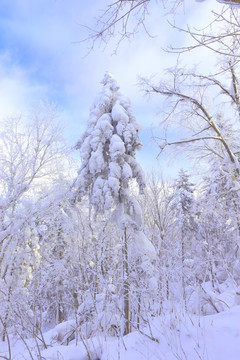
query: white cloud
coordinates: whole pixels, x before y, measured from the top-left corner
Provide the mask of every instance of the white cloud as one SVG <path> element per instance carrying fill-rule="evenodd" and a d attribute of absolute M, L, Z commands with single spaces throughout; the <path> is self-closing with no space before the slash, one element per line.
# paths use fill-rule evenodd
<path fill-rule="evenodd" d="M 1 111 L 0 116 L 0 120 L 8 116 L 15 115 L 25 112 L 30 107 L 34 105 L 34 103 L 39 102 L 39 98 L 46 96 L 46 88 L 37 84 L 31 82 L 27 72 L 19 66 L 12 63 L 11 62 L 9 53 L 5 53 L 0 55 L 0 79 L 1 83 L 0 92 L 0 107 Z"/>
<path fill-rule="evenodd" d="M 62 111 L 62 118 L 66 125 L 66 136 L 73 142 L 78 138 L 86 123 L 89 109 L 100 88 L 100 82 L 106 70 L 112 71 L 121 87 L 121 91 L 130 97 L 143 128 L 146 128 L 159 121 L 154 114 L 159 110 L 159 101 L 155 99 L 148 103 L 136 85 L 138 75 L 149 76 L 157 73 L 162 74 L 164 68 L 174 66 L 176 57 L 166 53 L 161 49 L 171 42 L 186 44 L 184 34 L 176 32 L 167 25 L 166 20 L 163 16 L 164 10 L 158 3 L 153 3 L 147 23 L 150 33 L 158 36 L 150 39 L 142 30 L 137 34 L 131 42 L 122 43 L 119 48 L 117 56 L 112 55 L 115 45 L 115 38 L 105 50 L 97 48 L 86 57 L 87 44 L 74 42 L 82 39 L 87 33 L 79 24 L 93 24 L 93 18 L 98 15 L 98 9 L 105 8 L 106 2 L 102 0 L 91 2 L 82 2 L 78 0 L 39 1 L 23 0 L 14 0 L 13 5 L 9 5 L 9 12 L 8 17 L 5 21 L 5 31 L 9 33 L 12 43 L 5 43 L 0 58 L 0 78 L 1 82 L 0 95 L 1 117 L 14 113 L 22 112 L 38 100 L 47 98 L 51 101 L 58 102 Z M 214 0 L 207 1 L 201 4 L 190 0 L 186 0 L 186 11 L 179 21 L 182 26 L 186 23 L 199 24 L 211 14 L 211 9 L 220 5 Z M 205 61 L 205 56 L 203 51 L 200 55 L 189 54 L 188 59 L 189 63 Z M 153 153 L 153 149 L 148 149 L 148 157 L 155 157 L 158 153 Z"/>

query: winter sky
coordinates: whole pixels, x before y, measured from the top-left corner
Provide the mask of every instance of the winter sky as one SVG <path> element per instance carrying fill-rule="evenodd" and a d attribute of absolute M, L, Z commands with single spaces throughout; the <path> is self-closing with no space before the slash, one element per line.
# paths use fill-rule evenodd
<path fill-rule="evenodd" d="M 158 114 L 164 103 L 159 99 L 149 100 L 145 98 L 137 85 L 139 76 L 149 76 L 163 73 L 164 69 L 175 65 L 176 57 L 163 51 L 162 48 L 170 44 L 184 45 L 186 40 L 183 35 L 170 28 L 164 15 L 168 11 L 152 0 L 150 15 L 147 21 L 148 28 L 153 37 L 148 37 L 142 30 L 130 41 L 123 42 L 118 49 L 117 55 L 114 55 L 115 41 L 112 41 L 106 49 L 96 46 L 94 50 L 87 55 L 89 44 L 80 41 L 87 36 L 86 29 L 80 25 L 94 26 L 94 18 L 100 14 L 99 10 L 104 9 L 108 1 L 100 0 L 84 1 L 86 0 L 1 0 L 0 5 L 0 98 L 1 118 L 19 113 L 24 114 L 30 107 L 34 107 L 41 99 L 57 103 L 61 120 L 65 125 L 64 135 L 69 145 L 74 145 L 79 138 L 86 126 L 89 110 L 94 99 L 100 88 L 100 83 L 106 70 L 111 71 L 120 85 L 121 91 L 131 99 L 137 119 L 142 127 L 141 136 L 144 147 L 137 157 L 146 171 L 158 168 L 167 173 L 175 175 L 179 169 L 184 163 L 175 163 L 166 171 L 164 161 L 157 162 L 155 159 L 158 153 L 158 149 L 151 137 L 152 132 L 161 137 L 161 128 L 156 128 L 160 119 Z M 178 14 L 175 20 L 180 27 L 189 24 L 206 24 L 211 15 L 211 10 L 222 7 L 214 0 L 202 2 L 186 0 L 184 10 L 178 10 Z M 209 62 L 203 53 L 194 54 L 188 54 L 185 59 L 188 63 L 206 66 Z"/>

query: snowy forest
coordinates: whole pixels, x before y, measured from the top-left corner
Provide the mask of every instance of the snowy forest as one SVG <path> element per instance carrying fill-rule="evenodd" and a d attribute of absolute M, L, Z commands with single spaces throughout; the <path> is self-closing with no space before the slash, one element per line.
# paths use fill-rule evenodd
<path fill-rule="evenodd" d="M 69 148 L 63 140 L 63 131 L 57 120 L 58 108 L 46 101 L 30 110 L 27 120 L 20 116 L 8 117 L 0 123 L 0 331 L 0 359 L 12 360 L 240 360 L 240 77 L 240 16 L 239 1 L 221 1 L 221 12 L 213 12 L 213 20 L 203 29 L 180 27 L 174 22 L 168 23 L 173 32 L 186 34 L 190 41 L 181 47 L 170 46 L 165 51 L 176 55 L 176 66 L 167 69 L 161 78 L 140 76 L 137 91 L 162 104 L 159 127 L 163 129 L 164 138 L 152 135 L 158 149 L 151 157 L 167 157 L 172 167 L 184 157 L 191 166 L 185 169 L 184 164 L 174 179 L 166 180 L 163 167 L 150 172 L 144 171 L 137 157 L 142 148 L 141 129 L 130 99 L 121 90 L 121 81 L 108 71 L 99 75 L 100 91 L 89 100 L 91 107 L 78 141 Z M 152 0 L 119 0 L 110 3 L 94 28 L 89 30 L 87 41 L 92 51 L 114 39 L 116 50 L 142 27 L 148 32 L 145 23 Z M 190 58 L 195 51 L 206 53 L 206 57 L 214 60 L 214 67 L 192 67 L 180 60 L 187 54 Z M 177 10 L 182 1 L 162 1 L 173 17 L 177 17 Z"/>

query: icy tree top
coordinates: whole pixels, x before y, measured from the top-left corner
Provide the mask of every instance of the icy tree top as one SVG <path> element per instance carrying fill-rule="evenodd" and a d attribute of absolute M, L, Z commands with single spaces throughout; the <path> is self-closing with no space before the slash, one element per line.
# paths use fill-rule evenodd
<path fill-rule="evenodd" d="M 141 192 L 145 185 L 143 172 L 135 157 L 135 152 L 141 148 L 141 144 L 138 134 L 140 127 L 137 123 L 131 107 L 130 101 L 120 93 L 118 84 L 111 73 L 106 73 L 102 82 L 103 86 L 90 111 L 87 129 L 80 140 L 76 145 L 76 149 L 80 149 L 82 161 L 81 167 L 74 185 L 76 199 L 80 200 L 82 196 L 87 194 L 90 190 L 91 202 L 95 208 L 96 212 L 102 212 L 120 203 L 129 203 L 129 179 L 136 179 Z"/>
<path fill-rule="evenodd" d="M 101 80 L 101 84 L 110 86 L 112 90 L 119 90 L 119 86 L 113 76 L 110 72 L 106 72 L 102 81 Z"/>

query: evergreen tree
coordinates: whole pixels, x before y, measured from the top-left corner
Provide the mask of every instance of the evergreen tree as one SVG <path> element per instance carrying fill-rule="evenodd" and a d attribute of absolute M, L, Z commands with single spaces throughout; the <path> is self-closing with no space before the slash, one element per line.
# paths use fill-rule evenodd
<path fill-rule="evenodd" d="M 195 211 L 194 207 L 195 203 L 194 194 L 194 189 L 193 185 L 189 180 L 189 176 L 181 169 L 179 173 L 179 176 L 175 183 L 174 188 L 174 192 L 171 196 L 172 200 L 171 206 L 174 211 L 175 219 L 172 226 L 175 228 L 175 232 L 178 239 L 176 239 L 178 252 L 178 256 L 180 260 L 182 291 L 183 298 L 186 308 L 186 284 L 190 281 L 191 273 L 189 270 L 189 265 L 191 269 L 192 259 L 192 251 L 194 234 L 197 230 L 197 226 L 194 215 Z"/>
<path fill-rule="evenodd" d="M 112 208 L 113 206 L 121 204 L 118 208 L 122 214 L 129 214 L 131 206 L 138 210 L 131 203 L 129 192 L 129 180 L 136 178 L 141 192 L 145 185 L 143 173 L 135 157 L 135 152 L 141 148 L 141 143 L 138 136 L 139 127 L 134 116 L 129 100 L 119 92 L 119 87 L 110 73 L 107 73 L 102 81 L 103 89 L 95 101 L 91 110 L 87 129 L 80 141 L 76 144 L 76 149 L 81 149 L 82 164 L 77 177 L 73 185 L 75 190 L 75 195 L 76 199 L 80 199 L 90 191 L 90 200 L 97 213 L 101 213 Z M 135 223 L 141 227 L 140 220 L 135 217 Z"/>
<path fill-rule="evenodd" d="M 144 271 L 151 271 L 150 262 L 144 258 L 145 254 L 147 259 L 154 254 L 154 248 L 142 232 L 142 215 L 140 206 L 137 201 L 130 193 L 130 182 L 135 178 L 141 193 L 145 187 L 144 175 L 141 168 L 136 160 L 135 153 L 142 147 L 138 134 L 140 128 L 137 123 L 129 100 L 120 93 L 118 84 L 110 73 L 106 73 L 102 82 L 103 88 L 93 105 L 88 122 L 88 128 L 76 146 L 81 152 L 82 164 L 77 177 L 73 184 L 74 196 L 75 201 L 79 200 L 85 195 L 90 194 L 90 203 L 94 208 L 96 214 L 100 214 L 107 210 L 114 209 L 113 218 L 117 223 L 122 235 L 123 291 L 123 309 L 124 317 L 123 334 L 130 333 L 130 277 L 129 256 L 137 257 L 140 262 L 141 255 L 145 260 L 140 263 L 145 267 Z M 130 249 L 135 247 L 136 251 Z"/>

